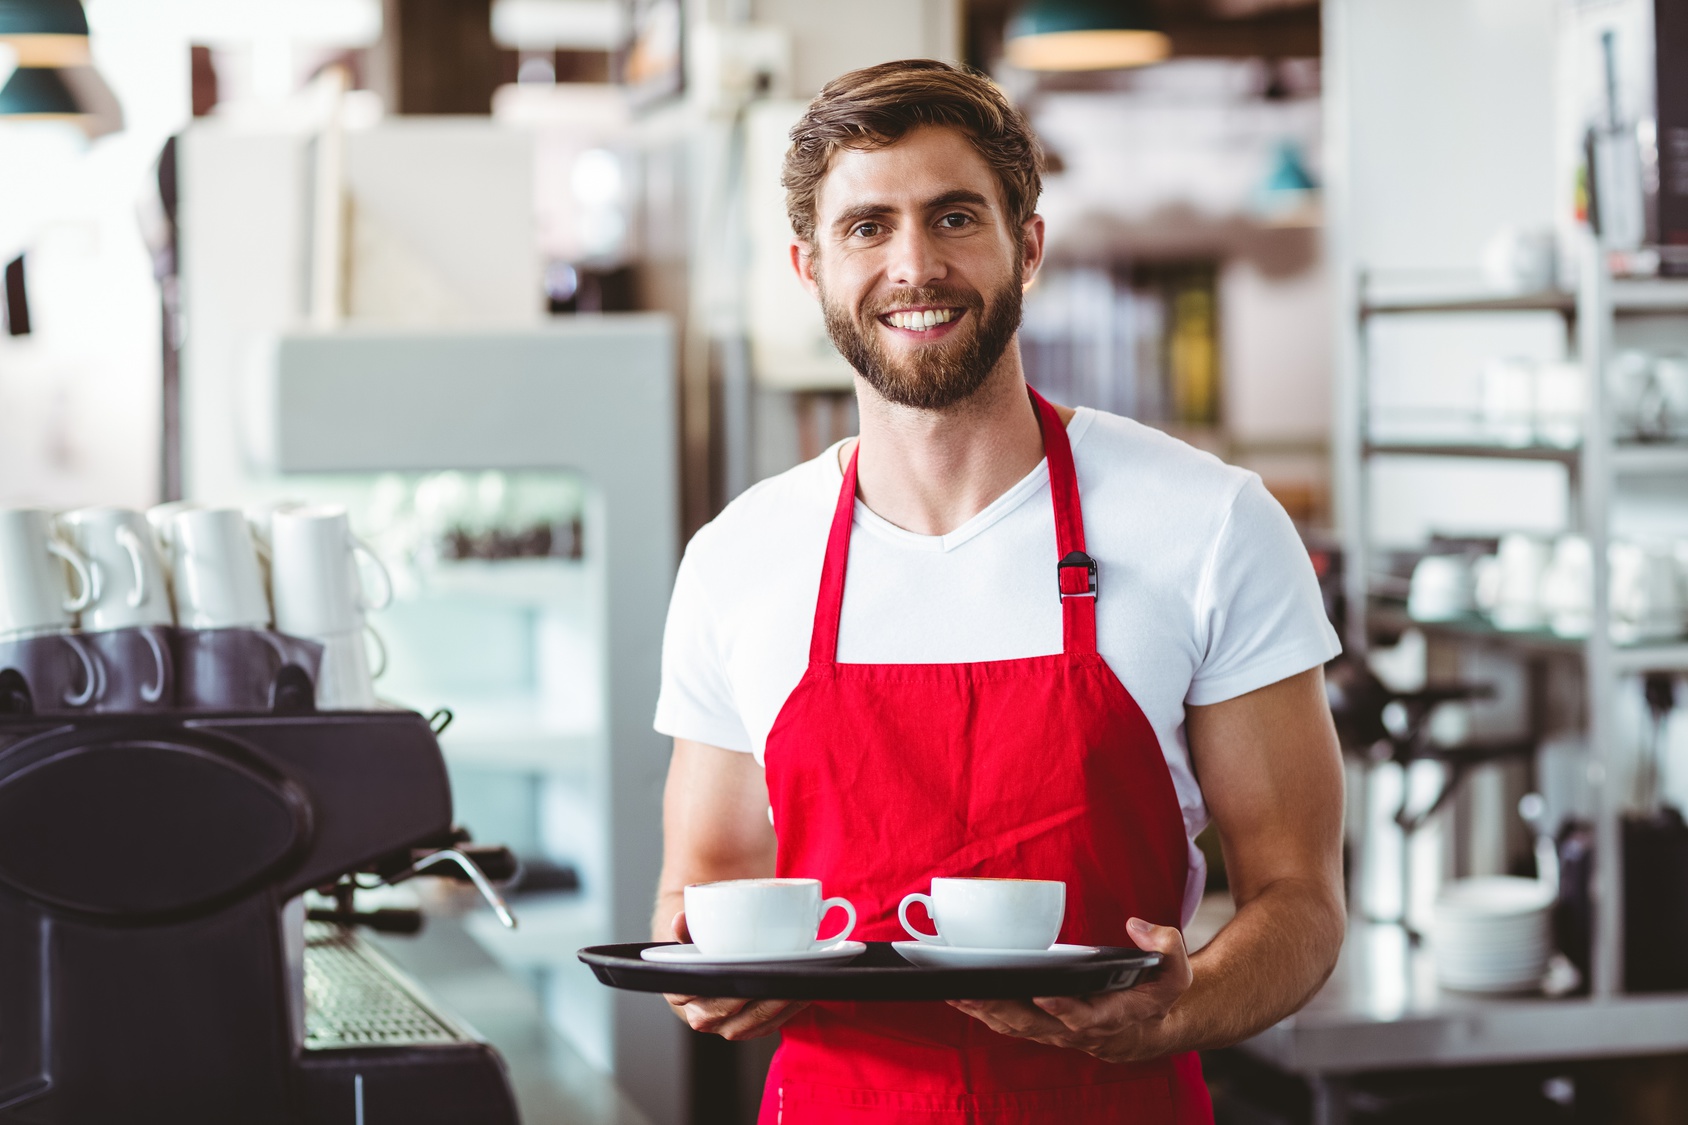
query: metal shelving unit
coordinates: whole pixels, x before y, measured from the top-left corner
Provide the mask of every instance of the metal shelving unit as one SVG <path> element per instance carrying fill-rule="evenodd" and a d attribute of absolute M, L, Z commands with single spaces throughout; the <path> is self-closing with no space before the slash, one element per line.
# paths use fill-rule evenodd
<path fill-rule="evenodd" d="M 1598 814 L 1592 990 L 1597 1000 L 1621 998 L 1623 981 L 1621 820 L 1626 804 L 1613 780 L 1625 775 L 1616 713 L 1620 678 L 1648 671 L 1688 671 L 1688 642 L 1630 647 L 1615 645 L 1610 638 L 1608 545 L 1611 503 L 1621 477 L 1688 474 L 1688 443 L 1651 445 L 1616 442 L 1604 376 L 1619 321 L 1628 317 L 1688 317 L 1688 281 L 1613 281 L 1603 268 L 1604 256 L 1591 237 L 1581 247 L 1583 281 L 1577 291 L 1504 296 L 1471 292 L 1382 297 L 1367 295 L 1363 277 L 1356 297 L 1350 365 L 1341 397 L 1346 417 L 1339 419 L 1335 456 L 1342 507 L 1347 605 L 1367 608 L 1348 617 L 1348 651 L 1365 652 L 1374 626 L 1392 629 L 1409 623 L 1398 609 L 1376 607 L 1370 592 L 1369 495 L 1371 462 L 1394 456 L 1521 460 L 1562 464 L 1574 495 L 1571 511 L 1590 544 L 1594 562 L 1594 611 L 1590 635 L 1585 639 L 1560 638 L 1544 632 L 1508 633 L 1476 620 L 1410 624 L 1451 643 L 1504 644 L 1537 656 L 1581 656 L 1584 665 L 1591 763 Z M 1387 316 L 1485 314 L 1547 311 L 1560 314 L 1587 381 L 1583 439 L 1577 447 L 1488 445 L 1475 441 L 1372 441 L 1366 327 L 1373 318 Z"/>

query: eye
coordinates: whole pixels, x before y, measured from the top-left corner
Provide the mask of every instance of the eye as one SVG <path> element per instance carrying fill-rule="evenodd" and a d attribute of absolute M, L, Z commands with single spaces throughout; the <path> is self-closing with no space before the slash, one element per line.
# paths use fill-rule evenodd
<path fill-rule="evenodd" d="M 958 211 L 944 215 L 939 221 L 940 226 L 950 229 L 959 229 L 972 223 L 972 216 Z"/>
<path fill-rule="evenodd" d="M 866 238 L 875 237 L 882 232 L 881 225 L 875 222 L 863 222 L 854 227 L 851 233 L 856 236 Z"/>

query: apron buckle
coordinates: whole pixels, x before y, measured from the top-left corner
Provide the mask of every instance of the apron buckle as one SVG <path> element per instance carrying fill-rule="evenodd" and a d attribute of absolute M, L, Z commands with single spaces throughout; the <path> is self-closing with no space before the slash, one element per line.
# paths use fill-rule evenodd
<path fill-rule="evenodd" d="M 1072 551 L 1062 558 L 1057 565 L 1059 591 L 1062 598 L 1075 597 L 1096 598 L 1098 589 L 1098 569 L 1096 561 L 1084 551 Z"/>

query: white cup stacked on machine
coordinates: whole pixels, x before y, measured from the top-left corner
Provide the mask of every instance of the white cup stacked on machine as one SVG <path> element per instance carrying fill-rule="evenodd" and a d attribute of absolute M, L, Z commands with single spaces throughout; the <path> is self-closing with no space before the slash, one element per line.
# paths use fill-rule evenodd
<path fill-rule="evenodd" d="M 86 562 L 91 580 L 90 598 L 79 612 L 81 634 L 94 654 L 96 676 L 92 710 L 129 711 L 170 707 L 174 701 L 174 669 L 169 630 L 174 621 L 169 581 L 151 529 L 141 513 L 117 507 L 92 507 L 65 513 L 56 519 L 57 530 Z"/>
<path fill-rule="evenodd" d="M 317 685 L 317 706 L 323 709 L 367 709 L 375 706 L 374 680 L 385 670 L 386 654 L 378 635 L 367 625 L 366 612 L 386 607 L 392 599 L 391 579 L 374 554 L 353 535 L 345 508 L 320 504 L 277 506 L 269 515 L 269 560 L 276 629 L 286 635 L 307 639 L 323 647 L 322 662 Z M 381 589 L 374 599 L 367 594 L 361 577 L 360 556 L 380 579 Z M 373 639 L 380 658 L 372 670 L 367 648 Z"/>
<path fill-rule="evenodd" d="M 81 708 L 91 704 L 100 684 L 93 653 L 75 633 L 76 615 L 91 603 L 95 592 L 93 575 L 86 559 L 56 533 L 50 513 L 38 508 L 0 509 L 0 668 L 12 668 L 24 675 L 38 709 Z"/>

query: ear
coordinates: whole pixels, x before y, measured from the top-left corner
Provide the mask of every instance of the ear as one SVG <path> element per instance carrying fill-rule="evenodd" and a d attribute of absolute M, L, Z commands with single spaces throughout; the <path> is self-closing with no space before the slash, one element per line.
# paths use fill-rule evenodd
<path fill-rule="evenodd" d="M 1029 287 L 1034 280 L 1044 258 L 1045 246 L 1045 223 L 1041 215 L 1033 214 L 1022 227 L 1022 287 Z"/>
<path fill-rule="evenodd" d="M 799 281 L 810 294 L 819 300 L 818 285 L 814 270 L 814 251 L 810 244 L 800 240 L 793 240 L 789 248 L 790 260 Z"/>

